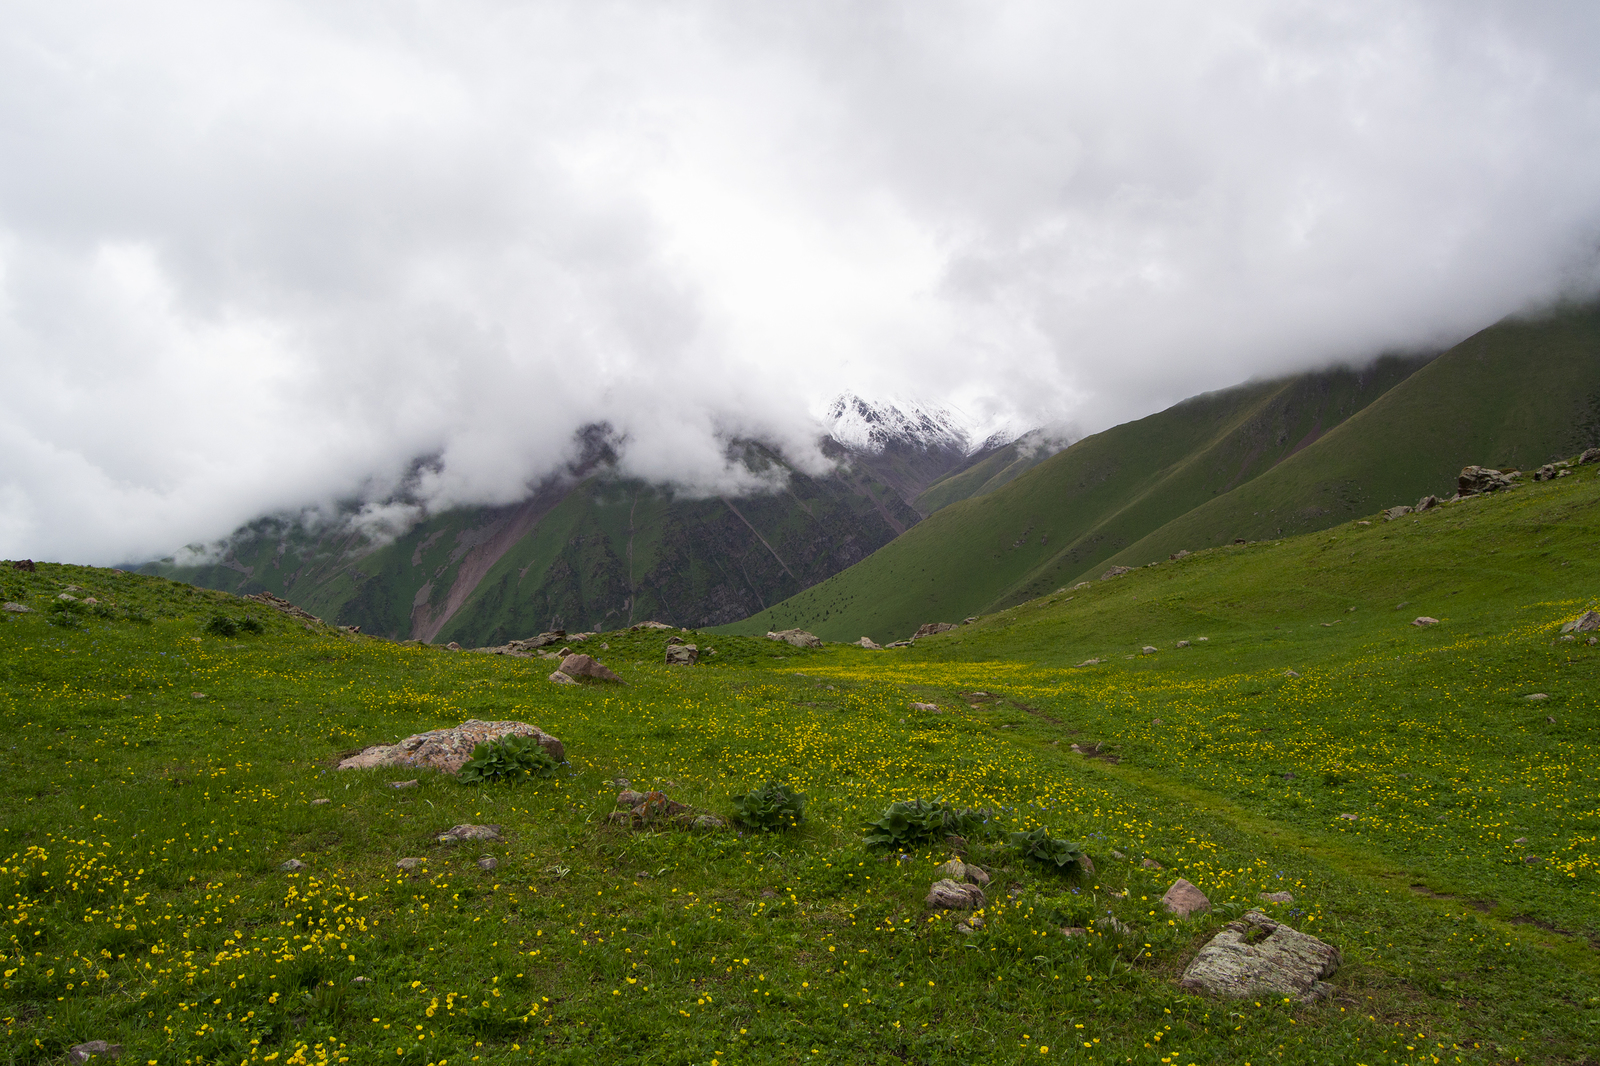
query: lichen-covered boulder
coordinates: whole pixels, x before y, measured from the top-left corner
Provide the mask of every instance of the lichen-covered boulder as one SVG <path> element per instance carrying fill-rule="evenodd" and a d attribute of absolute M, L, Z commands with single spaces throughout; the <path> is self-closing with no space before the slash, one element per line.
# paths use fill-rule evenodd
<path fill-rule="evenodd" d="M 374 745 L 342 760 L 337 767 L 342 770 L 393 766 L 437 769 L 454 774 L 471 758 L 474 749 L 478 744 L 498 740 L 511 735 L 533 737 L 548 754 L 558 762 L 565 762 L 564 746 L 558 739 L 529 724 L 516 721 L 485 721 L 473 719 L 454 727 L 434 730 L 410 736 L 393 745 Z"/>
<path fill-rule="evenodd" d="M 969 910 L 984 906 L 986 901 L 985 895 L 981 888 L 974 884 L 967 884 L 948 879 L 942 879 L 932 885 L 925 901 L 928 907 L 938 909 L 948 909 Z"/>
<path fill-rule="evenodd" d="M 1322 980 L 1334 974 L 1341 961 L 1336 947 L 1275 921 L 1258 910 L 1251 910 L 1238 920 L 1230 923 L 1199 951 L 1180 979 L 1180 987 L 1230 998 L 1245 998 L 1267 995 L 1293 997 L 1307 1003 L 1330 995 L 1333 989 Z"/>

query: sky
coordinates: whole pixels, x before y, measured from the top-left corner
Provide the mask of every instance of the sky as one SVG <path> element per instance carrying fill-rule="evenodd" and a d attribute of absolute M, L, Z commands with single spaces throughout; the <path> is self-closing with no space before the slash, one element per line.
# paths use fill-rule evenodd
<path fill-rule="evenodd" d="M 405 482 L 416 507 L 510 502 L 572 457 L 578 427 L 608 422 L 629 473 L 701 493 L 749 487 L 725 459 L 726 439 L 756 434 L 808 463 L 826 401 L 842 392 L 954 405 L 975 422 L 1093 432 L 1234 382 L 1458 341 L 1499 318 L 1600 290 L 1600 6 L 1591 3 L 1377 2 L 814 0 L 809 3 L 245 0 L 235 4 L 10 0 L 0 21 L 0 556 L 114 564 L 221 537 L 257 515 L 387 499 Z"/>

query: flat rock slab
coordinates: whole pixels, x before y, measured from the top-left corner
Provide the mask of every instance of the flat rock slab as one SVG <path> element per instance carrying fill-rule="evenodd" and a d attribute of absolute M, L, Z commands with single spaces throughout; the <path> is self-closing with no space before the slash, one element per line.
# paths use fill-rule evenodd
<path fill-rule="evenodd" d="M 1246 998 L 1264 995 L 1297 998 L 1304 1003 L 1327 997 L 1333 989 L 1322 980 L 1335 972 L 1341 962 L 1337 948 L 1275 921 L 1256 909 L 1221 930 L 1193 959 L 1180 979 L 1180 987 L 1230 998 Z"/>
<path fill-rule="evenodd" d="M 410 736 L 396 744 L 370 747 L 340 762 L 338 769 L 363 769 L 386 766 L 435 769 L 454 774 L 468 761 L 476 745 L 515 735 L 535 738 L 543 749 L 558 762 L 565 762 L 564 746 L 559 740 L 526 723 L 514 721 L 484 721 L 473 719 L 454 727 L 435 730 Z"/>
<path fill-rule="evenodd" d="M 459 824 L 439 834 L 435 839 L 437 843 L 446 844 L 474 841 L 499 842 L 504 840 L 500 824 L 485 825 Z"/>
<path fill-rule="evenodd" d="M 1209 900 L 1195 885 L 1183 878 L 1178 878 L 1163 896 L 1162 904 L 1168 911 L 1181 918 L 1186 917 L 1193 913 L 1209 911 L 1211 907 Z"/>

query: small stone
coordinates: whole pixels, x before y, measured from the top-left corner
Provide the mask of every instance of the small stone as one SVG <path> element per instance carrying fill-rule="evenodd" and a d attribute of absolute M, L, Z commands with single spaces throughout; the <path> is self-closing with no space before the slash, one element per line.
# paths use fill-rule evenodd
<path fill-rule="evenodd" d="M 1528 842 L 1528 838 L 1524 837 L 1519 837 L 1512 842 L 1515 844 L 1524 844 Z"/>
<path fill-rule="evenodd" d="M 285 872 L 295 872 L 306 868 L 306 864 L 297 859 L 290 859 L 280 864 L 279 869 Z"/>
<path fill-rule="evenodd" d="M 577 685 L 576 680 L 559 670 L 557 670 L 548 675 L 548 680 L 554 683 L 562 685 Z"/>
<path fill-rule="evenodd" d="M 108 1060 L 115 1060 L 122 1055 L 123 1047 L 119 1044 L 111 1044 L 102 1040 L 95 1040 L 73 1046 L 70 1050 L 68 1056 L 69 1061 L 76 1066 L 80 1066 L 92 1058 L 102 1058 Z"/>
<path fill-rule="evenodd" d="M 1547 724 L 1555 724 L 1557 720 L 1552 716 L 1547 716 Z"/>
<path fill-rule="evenodd" d="M 459 643 L 452 641 L 446 645 L 446 649 L 452 651 L 461 651 Z"/>
<path fill-rule="evenodd" d="M 1284 675 L 1286 677 L 1292 679 L 1300 678 L 1302 675 L 1292 669 L 1286 669 Z"/>
<path fill-rule="evenodd" d="M 666 646 L 664 660 L 666 665 L 696 665 L 699 657 L 699 652 L 696 645 L 682 642 Z"/>
<path fill-rule="evenodd" d="M 965 922 L 959 922 L 955 928 L 958 933 L 966 934 L 970 934 L 974 932 L 973 928 Z"/>
<path fill-rule="evenodd" d="M 419 784 L 418 779 L 413 779 L 405 781 L 390 782 L 388 787 L 392 789 L 403 789 L 415 787 Z"/>
<path fill-rule="evenodd" d="M 693 819 L 691 827 L 696 830 L 707 831 L 726 829 L 726 822 L 718 816 L 710 814 L 701 814 Z"/>
<path fill-rule="evenodd" d="M 1141 650 L 1144 655 L 1154 654 L 1159 650 L 1154 646 L 1145 646 Z"/>
<path fill-rule="evenodd" d="M 5 602 L 3 606 L 3 611 L 11 613 L 32 613 L 32 609 L 20 603 L 12 602 Z"/>
<path fill-rule="evenodd" d="M 322 797 L 311 800 L 311 805 L 328 805 L 332 801 L 328 798 Z"/>
<path fill-rule="evenodd" d="M 984 892 L 977 885 L 967 884 L 948 879 L 943 879 L 933 884 L 925 900 L 927 906 L 937 909 L 952 909 L 969 910 L 984 906 L 986 899 Z"/>
<path fill-rule="evenodd" d="M 494 870 L 498 867 L 499 863 L 498 859 L 493 856 L 484 856 L 479 859 L 476 864 L 481 870 L 488 871 Z"/>
<path fill-rule="evenodd" d="M 913 702 L 909 705 L 911 710 L 932 713 L 940 713 L 940 709 L 936 704 L 930 703 Z"/>
<path fill-rule="evenodd" d="M 202 692 L 195 691 L 191 693 L 191 698 L 196 699 L 202 699 L 206 698 L 206 694 Z"/>
<path fill-rule="evenodd" d="M 635 807 L 644 802 L 647 797 L 646 793 L 630 789 L 625 789 L 617 795 L 617 805 L 630 808 Z"/>
<path fill-rule="evenodd" d="M 1419 627 L 1427 627 L 1439 624 L 1439 619 L 1427 616 L 1419 616 L 1413 621 L 1412 625 Z"/>
<path fill-rule="evenodd" d="M 365 976 L 358 976 L 351 979 L 351 984 L 365 984 L 370 983 L 371 979 Z"/>
<path fill-rule="evenodd" d="M 1358 820 L 1358 815 L 1351 813 L 1341 813 L 1338 817 L 1344 820 Z"/>
<path fill-rule="evenodd" d="M 439 834 L 435 839 L 439 843 L 445 844 L 472 841 L 484 841 L 497 842 L 504 840 L 499 824 L 485 825 L 460 824 Z"/>
<path fill-rule="evenodd" d="M 1081 927 L 1060 927 L 1060 934 L 1070 937 L 1082 937 L 1087 936 L 1088 932 L 1087 928 Z"/>
<path fill-rule="evenodd" d="M 426 860 L 419 857 L 406 857 L 398 860 L 394 865 L 402 871 L 410 872 L 422 868 L 425 864 Z"/>
<path fill-rule="evenodd" d="M 1126 855 L 1117 850 L 1112 850 L 1111 853 L 1112 857 L 1118 860 L 1125 860 Z"/>
<path fill-rule="evenodd" d="M 1264 901 L 1280 904 L 1291 904 L 1293 901 L 1293 896 L 1289 892 L 1283 891 L 1278 892 L 1263 892 L 1259 893 L 1259 898 Z"/>
<path fill-rule="evenodd" d="M 1167 910 L 1180 918 L 1185 918 L 1192 913 L 1209 911 L 1211 907 L 1209 900 L 1197 887 L 1183 878 L 1178 878 L 1164 895 L 1161 902 Z"/>
<path fill-rule="evenodd" d="M 1544 700 L 1549 698 L 1548 693 L 1535 693 L 1527 695 L 1525 699 L 1538 701 L 1539 700 Z"/>
<path fill-rule="evenodd" d="M 1152 859 L 1146 857 L 1141 863 L 1142 868 L 1159 871 L 1165 868 L 1162 865 Z"/>
<path fill-rule="evenodd" d="M 608 784 L 621 790 L 625 790 L 629 789 L 631 784 L 628 779 L 619 777 Z"/>
<path fill-rule="evenodd" d="M 1187 640 L 1176 641 L 1175 648 L 1187 648 L 1191 646 L 1190 642 Z"/>
<path fill-rule="evenodd" d="M 1120 566 L 1113 566 L 1102 574 L 1099 580 L 1104 581 L 1123 575 L 1132 571 L 1130 567 Z"/>
<path fill-rule="evenodd" d="M 856 643 L 857 646 L 869 650 L 882 650 L 881 646 L 866 636 L 862 636 Z"/>

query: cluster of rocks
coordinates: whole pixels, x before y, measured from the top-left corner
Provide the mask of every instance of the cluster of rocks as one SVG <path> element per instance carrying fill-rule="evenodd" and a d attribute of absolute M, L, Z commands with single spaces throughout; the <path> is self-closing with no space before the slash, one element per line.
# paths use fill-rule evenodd
<path fill-rule="evenodd" d="M 324 621 L 284 599 L 266 591 L 242 597 L 242 598 L 266 605 L 290 617 L 309 625 L 324 625 Z"/>
<path fill-rule="evenodd" d="M 1113 566 L 1102 574 L 1099 580 L 1104 581 L 1132 572 L 1133 568 L 1125 566 L 1117 565 Z"/>
<path fill-rule="evenodd" d="M 697 811 L 691 806 L 672 799 L 659 789 L 643 792 L 632 790 L 628 781 L 620 779 L 615 782 L 622 789 L 617 796 L 618 809 L 608 814 L 608 823 L 636 831 L 660 828 L 674 828 L 707 831 L 724 829 L 727 825 L 725 820 L 713 814 Z"/>
<path fill-rule="evenodd" d="M 990 875 L 980 867 L 967 863 L 961 857 L 953 857 L 935 871 L 942 876 L 932 884 L 925 898 L 925 904 L 929 909 L 971 911 L 984 907 L 987 903 L 984 887 L 990 884 Z M 956 926 L 958 932 L 969 933 L 984 926 L 981 916 L 972 915 Z"/>
<path fill-rule="evenodd" d="M 480 653 L 503 655 L 526 658 L 533 657 L 541 649 L 563 642 L 580 642 L 591 637 L 593 633 L 584 633 L 569 635 L 563 630 L 557 630 L 542 632 L 536 636 L 523 639 L 510 641 L 502 645 L 472 649 Z M 451 650 L 459 650 L 459 645 L 453 645 Z"/>
<path fill-rule="evenodd" d="M 386 767 L 427 768 L 454 774 L 469 760 L 477 744 L 496 741 L 508 736 L 523 736 L 535 738 L 542 749 L 558 762 L 566 762 L 563 742 L 532 725 L 517 721 L 486 721 L 471 719 L 455 727 L 439 729 L 413 735 L 391 745 L 375 745 L 349 755 L 337 765 L 340 770 Z"/>

